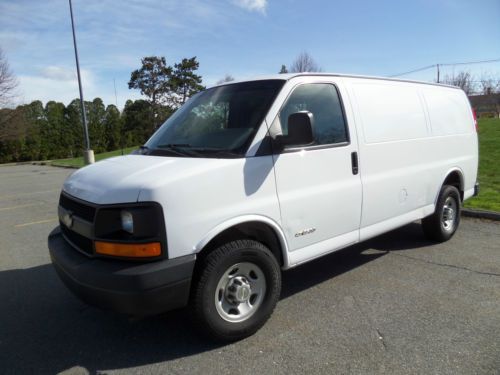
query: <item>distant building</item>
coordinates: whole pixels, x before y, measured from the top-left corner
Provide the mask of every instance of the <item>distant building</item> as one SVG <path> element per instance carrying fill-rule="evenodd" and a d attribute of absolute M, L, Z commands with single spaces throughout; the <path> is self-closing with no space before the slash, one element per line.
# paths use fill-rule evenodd
<path fill-rule="evenodd" d="M 486 95 L 479 95 L 469 96 L 469 98 L 471 105 L 475 110 L 478 118 L 483 117 L 500 118 L 500 93 L 494 93 Z"/>

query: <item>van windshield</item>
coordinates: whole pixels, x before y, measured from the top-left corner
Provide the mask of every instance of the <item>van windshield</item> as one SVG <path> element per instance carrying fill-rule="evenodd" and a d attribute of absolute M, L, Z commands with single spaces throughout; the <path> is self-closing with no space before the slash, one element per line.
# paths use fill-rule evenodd
<path fill-rule="evenodd" d="M 194 96 L 184 105 L 174 113 L 148 141 L 142 148 L 144 154 L 186 157 L 215 157 L 220 158 L 243 157 L 271 105 L 285 82 L 284 80 L 262 80 L 224 85 L 206 90 Z"/>

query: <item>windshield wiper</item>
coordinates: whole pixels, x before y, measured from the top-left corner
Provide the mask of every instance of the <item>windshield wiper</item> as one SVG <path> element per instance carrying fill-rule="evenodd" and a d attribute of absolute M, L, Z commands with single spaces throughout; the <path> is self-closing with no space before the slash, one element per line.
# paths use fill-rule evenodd
<path fill-rule="evenodd" d="M 190 150 L 191 146 L 192 145 L 179 143 L 177 144 L 165 144 L 157 145 L 156 148 L 157 150 L 175 153 L 177 155 L 183 156 L 190 155 L 188 156 L 197 155 L 197 153 Z"/>
<path fill-rule="evenodd" d="M 185 147 L 190 148 L 191 146 L 191 145 L 186 143 L 168 143 L 170 144 L 165 144 L 157 145 L 158 148 L 180 148 L 178 147 L 187 148 Z"/>
<path fill-rule="evenodd" d="M 230 150 L 215 148 L 205 148 L 199 147 L 201 148 L 193 148 L 189 150 L 192 151 L 196 152 L 200 155 L 203 155 L 207 157 L 213 157 L 234 158 L 241 157 L 241 155 L 240 154 Z"/>
<path fill-rule="evenodd" d="M 155 149 L 151 152 L 160 151 L 171 152 L 182 156 L 186 156 L 204 157 L 215 158 L 219 157 L 224 158 L 236 158 L 241 156 L 241 155 L 232 151 L 218 148 L 193 147 L 189 144 L 183 144 L 179 143 L 177 144 L 165 144 L 157 145 Z"/>

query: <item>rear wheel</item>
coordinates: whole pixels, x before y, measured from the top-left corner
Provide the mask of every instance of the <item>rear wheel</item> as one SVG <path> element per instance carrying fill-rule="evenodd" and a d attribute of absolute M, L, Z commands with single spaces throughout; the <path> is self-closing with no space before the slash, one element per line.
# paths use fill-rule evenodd
<path fill-rule="evenodd" d="M 456 187 L 449 185 L 445 185 L 441 189 L 434 214 L 422 220 L 422 227 L 425 234 L 428 238 L 434 241 L 443 242 L 451 238 L 457 230 L 460 220 L 461 204 L 459 191 Z"/>
<path fill-rule="evenodd" d="M 242 339 L 255 333 L 269 318 L 279 298 L 281 287 L 281 274 L 279 265 L 273 254 L 261 243 L 250 240 L 238 240 L 226 244 L 209 253 L 202 261 L 192 294 L 191 306 L 196 323 L 203 331 L 219 341 L 232 341 Z"/>

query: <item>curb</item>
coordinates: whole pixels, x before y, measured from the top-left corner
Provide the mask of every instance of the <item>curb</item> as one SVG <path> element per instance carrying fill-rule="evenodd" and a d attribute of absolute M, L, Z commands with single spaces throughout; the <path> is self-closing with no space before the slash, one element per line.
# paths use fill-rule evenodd
<path fill-rule="evenodd" d="M 500 221 L 500 212 L 488 211 L 484 210 L 468 209 L 463 209 L 461 210 L 462 216 L 477 218 L 486 219 L 497 221 Z"/>
<path fill-rule="evenodd" d="M 47 166 L 55 167 L 59 168 L 74 169 L 80 169 L 81 167 L 67 165 L 51 164 L 44 164 Z"/>
<path fill-rule="evenodd" d="M 62 168 L 77 169 L 82 168 L 75 166 L 65 165 L 54 163 L 53 164 L 51 160 L 47 160 L 43 161 L 28 161 L 22 162 L 6 163 L 0 164 L 0 167 L 16 166 L 21 165 L 33 165 L 46 166 Z"/>
<path fill-rule="evenodd" d="M 53 167 L 71 169 L 77 169 L 81 168 L 81 167 L 66 165 L 54 163 L 53 164 L 51 160 L 46 160 L 48 161 L 39 161 L 27 162 L 32 165 L 37 165 Z"/>
<path fill-rule="evenodd" d="M 0 164 L 0 167 L 16 166 L 19 165 L 36 165 L 41 162 L 35 161 L 26 161 L 22 162 L 18 162 L 4 163 Z"/>

